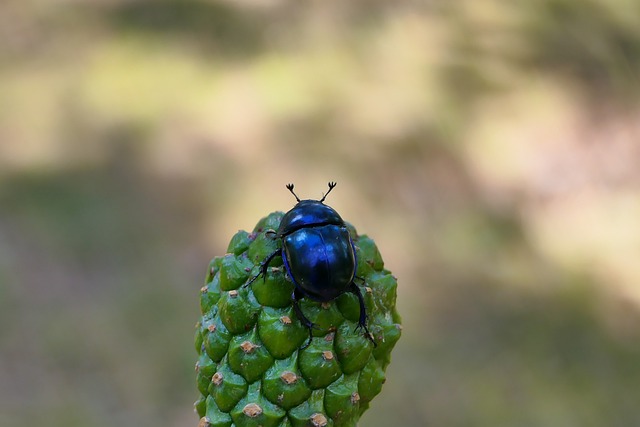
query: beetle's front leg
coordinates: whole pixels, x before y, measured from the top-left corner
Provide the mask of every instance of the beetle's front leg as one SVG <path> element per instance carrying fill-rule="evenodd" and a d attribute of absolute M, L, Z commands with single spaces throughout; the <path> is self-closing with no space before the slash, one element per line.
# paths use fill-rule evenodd
<path fill-rule="evenodd" d="M 270 263 L 276 256 L 281 255 L 281 249 L 277 249 L 267 257 L 260 265 L 259 272 L 250 279 L 243 287 L 249 286 L 261 275 L 263 276 L 263 280 L 267 281 L 266 280 L 266 276 L 268 267 Z"/>
<path fill-rule="evenodd" d="M 292 298 L 292 304 L 296 315 L 304 326 L 308 329 L 309 333 L 309 341 L 299 349 L 304 349 L 308 347 L 311 343 L 313 337 L 312 330 L 315 326 L 304 314 L 301 309 L 299 305 L 299 300 L 305 296 L 296 288 L 295 289 L 291 296 Z"/>
<path fill-rule="evenodd" d="M 362 329 L 365 331 L 365 335 L 373 344 L 375 348 L 377 345 L 374 340 L 372 335 L 369 331 L 366 325 L 367 318 L 366 309 L 363 296 L 358 286 L 352 281 L 348 290 L 356 296 L 359 302 L 360 308 L 360 312 L 358 324 L 355 330 Z"/>

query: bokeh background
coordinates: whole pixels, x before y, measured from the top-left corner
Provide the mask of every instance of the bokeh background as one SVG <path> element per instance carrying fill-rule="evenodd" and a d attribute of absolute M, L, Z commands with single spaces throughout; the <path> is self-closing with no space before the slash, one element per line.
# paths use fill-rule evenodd
<path fill-rule="evenodd" d="M 239 229 L 251 229 L 262 216 L 294 205 L 284 185 L 293 181 L 301 197 L 319 198 L 330 180 L 339 182 L 328 202 L 360 231 L 376 239 L 388 267 L 399 277 L 399 308 L 404 320 L 404 334 L 395 351 L 385 387 L 361 421 L 361 426 L 462 426 L 627 427 L 640 425 L 640 4 L 635 0 L 439 1 L 147 0 L 3 0 L 0 4 L 0 425 L 65 427 L 150 426 L 196 426 L 193 332 L 198 315 L 198 295 L 209 259 L 225 253 L 229 239 Z"/>

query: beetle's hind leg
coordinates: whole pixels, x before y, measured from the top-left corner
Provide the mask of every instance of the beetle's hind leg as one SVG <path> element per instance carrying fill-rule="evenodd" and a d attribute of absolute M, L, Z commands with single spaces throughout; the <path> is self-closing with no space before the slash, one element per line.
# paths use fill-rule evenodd
<path fill-rule="evenodd" d="M 354 281 L 357 280 L 358 280 L 362 281 L 362 285 L 365 285 L 366 283 L 365 279 L 362 277 L 356 275 L 355 277 L 354 275 Z"/>
<path fill-rule="evenodd" d="M 266 276 L 268 267 L 272 260 L 277 256 L 281 255 L 281 249 L 277 249 L 264 259 L 260 265 L 258 274 L 254 275 L 248 282 L 243 285 L 244 288 L 250 285 L 261 275 L 263 276 L 263 280 L 266 280 Z"/>
<path fill-rule="evenodd" d="M 358 324 L 356 331 L 359 329 L 363 329 L 367 338 L 373 343 L 374 347 L 378 346 L 377 345 L 374 340 L 372 335 L 369 331 L 366 325 L 367 319 L 366 309 L 363 296 L 358 286 L 352 281 L 348 290 L 356 296 L 359 302 L 360 308 L 360 312 Z"/>
<path fill-rule="evenodd" d="M 296 288 L 295 289 L 291 296 L 293 308 L 297 316 L 303 325 L 308 329 L 309 333 L 309 340 L 299 349 L 305 349 L 311 344 L 313 336 L 312 332 L 313 328 L 317 328 L 304 314 L 301 309 L 299 305 L 299 300 L 305 296 Z"/>

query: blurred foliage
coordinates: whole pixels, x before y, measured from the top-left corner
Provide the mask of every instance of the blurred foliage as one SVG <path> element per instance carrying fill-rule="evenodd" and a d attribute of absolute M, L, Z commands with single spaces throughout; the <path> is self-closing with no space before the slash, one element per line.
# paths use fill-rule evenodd
<path fill-rule="evenodd" d="M 51 426 L 196 425 L 190 406 L 195 398 L 193 334 L 199 288 L 209 258 L 222 254 L 235 230 L 249 228 L 268 211 L 289 209 L 292 201 L 282 185 L 293 180 L 304 197 L 318 197 L 327 180 L 340 182 L 330 202 L 360 232 L 375 238 L 389 269 L 399 276 L 399 305 L 405 328 L 382 392 L 361 425 L 449 426 L 627 426 L 640 424 L 634 397 L 640 374 L 638 366 L 640 209 L 639 135 L 640 15 L 637 2 L 629 0 L 544 0 L 533 2 L 475 2 L 369 1 L 331 2 L 184 0 L 6 1 L 0 4 L 0 323 L 0 425 L 10 427 L 45 423 Z"/>
<path fill-rule="evenodd" d="M 259 14 L 247 11 L 229 4 L 219 2 L 161 0 L 163 1 L 145 1 L 129 2 L 118 4 L 109 11 L 107 20 L 119 34 L 136 34 L 145 33 L 160 40 L 177 41 L 185 47 L 199 48 L 202 53 L 219 55 L 224 54 L 234 55 L 240 53 L 251 55 L 257 53 L 265 47 L 264 34 L 268 21 L 260 18 Z"/>
<path fill-rule="evenodd" d="M 199 283 L 200 276 L 195 269 L 184 267 L 184 252 L 197 243 L 198 203 L 192 188 L 184 183 L 166 183 L 158 193 L 153 186 L 164 184 L 157 180 L 150 182 L 136 172 L 127 160 L 115 160 L 102 168 L 68 170 L 63 173 L 42 173 L 11 177 L 4 180 L 0 198 L 3 209 L 0 217 L 3 253 L 0 308 L 11 328 L 2 331 L 3 425 L 20 425 L 33 422 L 57 425 L 110 425 L 114 422 L 127 424 L 142 417 L 153 417 L 157 408 L 148 405 L 172 405 L 185 398 L 184 393 L 190 386 L 191 309 L 190 283 Z M 188 279 L 184 277 L 184 271 L 194 270 Z M 162 344 L 168 338 L 177 345 Z"/>
<path fill-rule="evenodd" d="M 593 0 L 578 2 L 567 0 L 546 0 L 530 3 L 524 12 L 523 38 L 529 46 L 529 52 L 524 62 L 531 67 L 560 73 L 582 85 L 581 89 L 593 98 L 593 102 L 603 99 L 617 99 L 627 102 L 637 100 L 640 83 L 637 72 L 640 68 L 640 34 L 637 30 L 640 26 L 640 8 L 635 2 L 604 2 Z"/>

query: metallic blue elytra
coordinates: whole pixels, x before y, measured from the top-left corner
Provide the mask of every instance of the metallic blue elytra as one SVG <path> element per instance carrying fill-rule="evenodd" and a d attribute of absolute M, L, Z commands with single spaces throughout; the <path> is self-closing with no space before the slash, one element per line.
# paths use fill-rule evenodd
<path fill-rule="evenodd" d="M 303 347 L 307 347 L 311 341 L 313 324 L 301 311 L 298 301 L 304 297 L 321 302 L 328 302 L 347 292 L 351 292 L 358 298 L 360 309 L 358 328 L 362 328 L 369 339 L 376 345 L 366 326 L 366 308 L 359 287 L 355 284 L 357 260 L 354 243 L 343 220 L 335 210 L 323 203 L 326 197 L 337 184 L 330 181 L 328 192 L 319 200 L 300 200 L 293 190 L 293 183 L 286 186 L 297 200 L 297 204 L 284 215 L 277 231 L 267 231 L 282 241 L 282 248 L 273 252 L 261 264 L 259 274 L 253 277 L 246 285 L 250 284 L 261 275 L 266 276 L 269 263 L 277 256 L 281 256 L 287 273 L 295 285 L 292 297 L 293 307 L 300 320 L 309 329 L 309 340 Z"/>
<path fill-rule="evenodd" d="M 305 295 L 314 300 L 323 302 L 332 300 L 348 290 L 355 275 L 355 255 L 350 236 L 345 226 L 323 225 L 310 228 L 303 228 L 293 233 L 283 237 L 284 261 L 288 273 L 294 279 L 294 283 L 302 290 Z"/>

